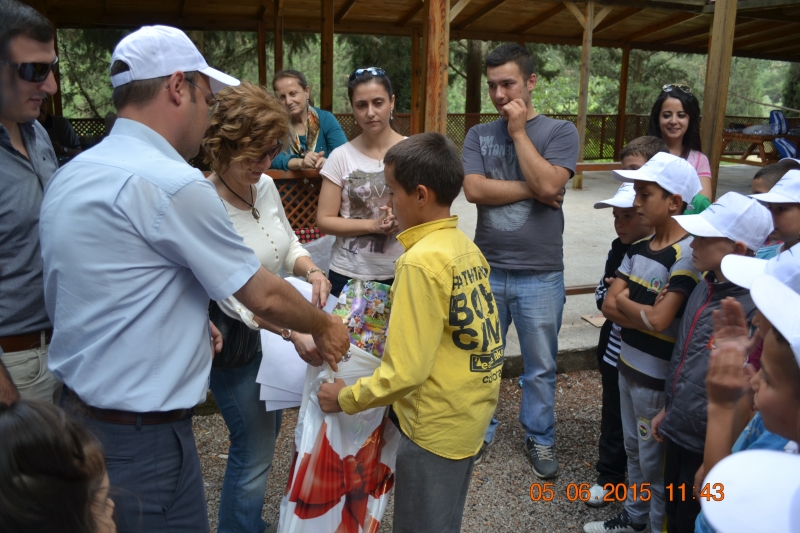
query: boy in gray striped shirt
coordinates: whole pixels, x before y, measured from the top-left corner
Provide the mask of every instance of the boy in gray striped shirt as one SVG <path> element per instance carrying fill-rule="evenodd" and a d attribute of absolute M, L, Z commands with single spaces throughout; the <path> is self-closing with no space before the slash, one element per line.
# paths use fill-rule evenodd
<path fill-rule="evenodd" d="M 603 304 L 603 314 L 622 328 L 622 346 L 618 363 L 621 411 L 626 453 L 628 457 L 628 482 L 637 489 L 628 488 L 624 510 L 611 520 L 586 523 L 583 531 L 590 533 L 613 531 L 619 533 L 645 532 L 649 524 L 653 531 L 662 531 L 664 524 L 665 507 L 663 477 L 664 448 L 652 436 L 650 423 L 665 404 L 664 386 L 682 312 L 688 297 L 702 276 L 693 267 L 689 245 L 692 239 L 672 217 L 684 212 L 687 199 L 691 200 L 702 188 L 695 169 L 685 159 L 666 153 L 658 153 L 638 170 L 613 172 L 617 180 L 634 183 L 636 194 L 634 205 L 643 225 L 652 227 L 655 235 L 632 244 L 625 256 Z M 666 289 L 660 299 L 659 293 Z"/>

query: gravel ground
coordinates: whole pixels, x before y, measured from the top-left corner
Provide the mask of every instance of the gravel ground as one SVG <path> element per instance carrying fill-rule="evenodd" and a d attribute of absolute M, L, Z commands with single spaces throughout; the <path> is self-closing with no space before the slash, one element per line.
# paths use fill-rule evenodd
<path fill-rule="evenodd" d="M 524 434 L 517 419 L 521 394 L 516 378 L 502 379 L 499 404 L 496 415 L 501 422 L 493 445 L 483 463 L 475 468 L 465 508 L 462 531 L 469 533 L 490 532 L 561 532 L 582 531 L 583 522 L 614 516 L 621 508 L 621 504 L 615 503 L 597 511 L 579 501 L 569 502 L 565 494 L 568 483 L 593 483 L 596 475 L 594 465 L 597 459 L 597 442 L 599 437 L 601 382 L 597 370 L 558 375 L 556 402 L 556 455 L 562 469 L 554 483 L 555 499 L 550 502 L 530 500 L 529 490 L 532 483 L 543 482 L 533 475 L 523 444 Z M 206 495 L 212 531 L 216 531 L 219 496 L 227 458 L 228 434 L 221 415 L 195 416 L 194 427 L 206 488 Z M 283 423 L 267 488 L 263 518 L 273 525 L 277 524 L 280 500 L 284 492 L 292 453 L 292 437 L 298 409 L 284 411 Z M 390 500 L 379 533 L 391 532 L 393 505 Z"/>

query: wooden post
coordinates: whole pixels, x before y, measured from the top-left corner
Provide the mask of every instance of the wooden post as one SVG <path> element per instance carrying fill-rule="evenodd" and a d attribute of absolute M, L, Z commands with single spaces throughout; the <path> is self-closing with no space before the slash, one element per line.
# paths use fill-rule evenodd
<path fill-rule="evenodd" d="M 449 22 L 450 0 L 425 0 L 425 57 L 426 65 L 425 83 L 424 131 L 428 132 L 433 131 L 446 134 L 447 94 L 449 54 Z"/>
<path fill-rule="evenodd" d="M 412 65 L 411 80 L 411 120 L 410 133 L 413 135 L 421 132 L 422 122 L 420 100 L 420 48 L 421 42 L 420 30 L 415 27 L 412 31 L 411 48 L 411 61 Z"/>
<path fill-rule="evenodd" d="M 333 68 L 334 52 L 334 0 L 321 0 L 322 8 L 322 20 L 321 43 L 322 54 L 320 64 L 320 83 L 321 87 L 320 108 L 327 111 L 332 112 L 334 72 Z"/>
<path fill-rule="evenodd" d="M 274 19 L 274 73 L 278 73 L 284 69 L 283 64 L 284 51 L 283 46 L 283 0 L 274 0 L 273 21 Z"/>
<path fill-rule="evenodd" d="M 708 55 L 701 127 L 701 143 L 703 150 L 709 157 L 712 176 L 712 201 L 715 200 L 720 158 L 722 154 L 722 137 L 728 92 L 737 8 L 736 0 L 716 0 L 712 25 L 712 35 Z"/>
<path fill-rule="evenodd" d="M 615 144 L 614 157 L 615 161 L 620 161 L 619 154 L 625 143 L 626 110 L 627 98 L 627 92 L 629 73 L 629 64 L 631 47 L 627 43 L 622 50 L 619 90 L 617 126 Z"/>
<path fill-rule="evenodd" d="M 583 23 L 584 28 L 580 83 L 578 117 L 579 148 L 578 157 L 579 164 L 584 161 L 585 138 L 588 104 L 588 91 L 590 72 L 592 37 L 594 25 L 594 0 L 588 0 L 586 5 Z M 583 173 L 577 173 L 572 180 L 572 189 L 582 189 Z"/>
<path fill-rule="evenodd" d="M 52 97 L 52 114 L 58 116 L 63 116 L 62 92 L 61 88 L 59 67 L 57 63 L 53 71 L 54 76 L 57 86 L 57 92 Z M 59 53 L 58 46 L 57 29 L 55 29 L 55 24 L 53 21 L 54 31 L 54 49 L 57 57 Z"/>
<path fill-rule="evenodd" d="M 266 49 L 265 24 L 262 18 L 258 22 L 257 33 L 258 73 L 260 85 L 265 86 L 267 82 L 266 65 Z"/>

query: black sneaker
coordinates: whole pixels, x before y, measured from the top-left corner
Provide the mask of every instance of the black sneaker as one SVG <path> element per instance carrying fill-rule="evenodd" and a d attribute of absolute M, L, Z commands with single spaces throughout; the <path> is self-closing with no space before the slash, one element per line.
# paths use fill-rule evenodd
<path fill-rule="evenodd" d="M 617 516 L 604 522 L 600 521 L 590 522 L 584 525 L 583 529 L 585 533 L 605 533 L 609 532 L 620 533 L 644 533 L 649 530 L 647 524 L 636 524 L 631 521 L 627 511 L 623 509 Z"/>
<path fill-rule="evenodd" d="M 484 441 L 475 457 L 474 465 L 480 464 L 488 455 L 488 448 L 494 443 L 494 439 L 490 442 Z"/>
<path fill-rule="evenodd" d="M 542 479 L 550 479 L 556 477 L 559 471 L 559 466 L 554 454 L 552 446 L 542 445 L 536 443 L 534 437 L 529 437 L 526 441 L 526 448 L 532 464 L 532 468 L 535 475 Z"/>

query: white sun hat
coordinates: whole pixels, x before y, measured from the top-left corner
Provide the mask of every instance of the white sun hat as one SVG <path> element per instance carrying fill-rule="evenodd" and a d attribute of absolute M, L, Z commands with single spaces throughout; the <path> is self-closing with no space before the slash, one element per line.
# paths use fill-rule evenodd
<path fill-rule="evenodd" d="M 722 274 L 730 281 L 742 287 L 750 289 L 755 279 L 765 274 L 772 276 L 788 286 L 794 292 L 800 293 L 800 247 L 796 246 L 768 260 L 729 254 L 722 259 L 721 266 Z"/>
<path fill-rule="evenodd" d="M 769 192 L 759 194 L 751 195 L 751 197 L 759 201 L 769 203 L 800 203 L 800 170 L 793 169 L 788 171 L 772 188 Z"/>
<path fill-rule="evenodd" d="M 677 156 L 660 151 L 637 170 L 614 170 L 613 174 L 616 180 L 621 182 L 646 181 L 656 183 L 671 194 L 680 194 L 683 201 L 689 203 L 702 189 L 700 180 L 694 167 L 685 160 Z"/>
<path fill-rule="evenodd" d="M 176 71 L 188 72 L 197 71 L 208 76 L 211 92 L 215 93 L 226 87 L 240 85 L 239 80 L 209 66 L 195 45 L 183 31 L 172 27 L 159 25 L 155 26 L 145 26 L 123 38 L 117 45 L 112 55 L 111 64 L 118 60 L 129 65 L 129 70 L 111 76 L 112 84 L 115 88 L 133 81 L 150 79 L 172 75 Z"/>
<path fill-rule="evenodd" d="M 703 237 L 724 237 L 734 241 L 741 241 L 751 250 L 756 251 L 762 246 L 766 239 L 773 230 L 773 222 L 771 214 L 765 207 L 755 200 L 735 192 L 728 192 L 698 215 L 677 215 L 673 217 L 686 231 L 693 235 Z"/>
<path fill-rule="evenodd" d="M 598 209 L 613 207 L 622 208 L 629 208 L 633 207 L 633 204 L 636 194 L 632 183 L 623 183 L 621 186 L 612 198 L 595 203 L 593 208 Z"/>

